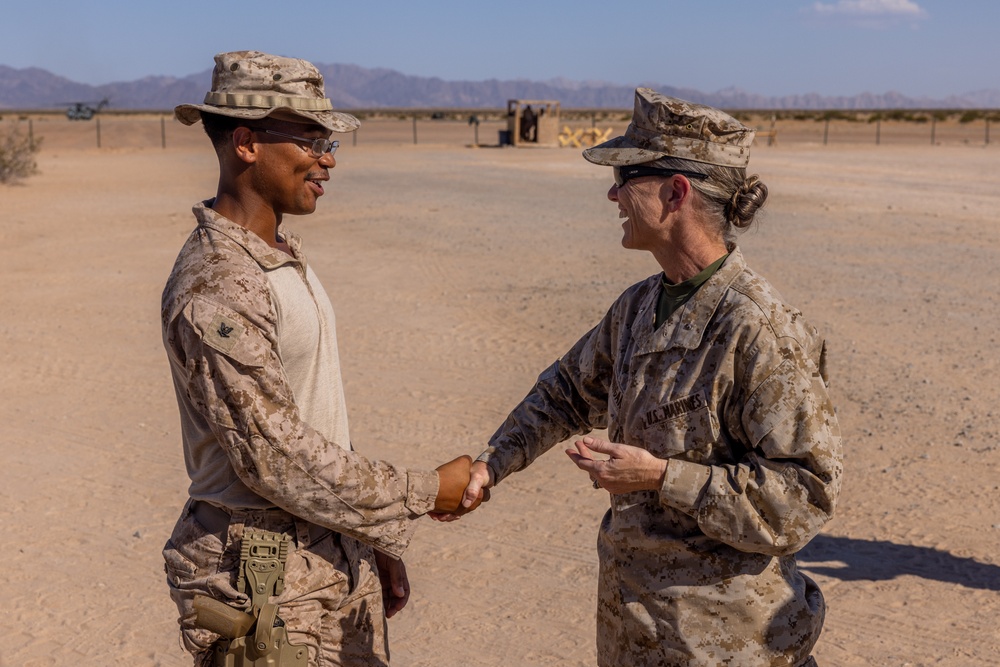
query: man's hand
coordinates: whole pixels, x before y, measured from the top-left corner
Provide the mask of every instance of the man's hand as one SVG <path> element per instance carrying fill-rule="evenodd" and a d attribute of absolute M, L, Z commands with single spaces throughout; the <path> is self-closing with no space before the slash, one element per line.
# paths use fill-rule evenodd
<path fill-rule="evenodd" d="M 491 473 L 485 463 L 477 461 L 472 463 L 464 487 L 464 492 L 461 498 L 461 503 L 455 511 L 445 512 L 434 511 L 428 514 L 435 521 L 448 522 L 456 520 L 465 514 L 472 511 L 482 503 L 488 501 L 490 497 L 490 489 L 494 483 Z M 471 461 L 470 456 L 460 457 Z"/>
<path fill-rule="evenodd" d="M 375 559 L 381 584 L 383 604 L 386 618 L 390 618 L 406 606 L 410 593 L 410 588 L 405 566 L 402 560 L 395 559 L 379 550 L 375 550 Z"/>
<path fill-rule="evenodd" d="M 591 480 L 612 494 L 618 494 L 641 490 L 659 490 L 662 486 L 668 463 L 666 459 L 659 459 L 643 449 L 628 445 L 612 443 L 588 436 L 575 442 L 576 450 L 567 449 L 566 453 L 580 469 L 588 472 Z M 593 458 L 592 451 L 610 456 L 607 460 L 597 460 Z"/>

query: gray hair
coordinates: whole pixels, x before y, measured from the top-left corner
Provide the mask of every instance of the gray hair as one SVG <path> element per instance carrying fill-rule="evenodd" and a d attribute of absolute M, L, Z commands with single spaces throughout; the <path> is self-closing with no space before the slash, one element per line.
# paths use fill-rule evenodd
<path fill-rule="evenodd" d="M 767 187 L 756 174 L 748 176 L 744 167 L 723 167 L 680 158 L 666 157 L 646 164 L 653 167 L 691 172 L 706 175 L 705 179 L 696 178 L 690 179 L 691 185 L 701 196 L 708 211 L 718 223 L 720 233 L 728 246 L 735 240 L 737 229 L 742 230 L 749 227 L 754 223 L 756 214 L 766 201 L 768 193 Z"/>

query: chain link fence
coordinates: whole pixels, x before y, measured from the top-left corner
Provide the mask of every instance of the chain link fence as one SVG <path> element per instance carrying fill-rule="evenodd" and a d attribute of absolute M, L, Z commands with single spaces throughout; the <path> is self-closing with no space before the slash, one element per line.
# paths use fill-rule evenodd
<path fill-rule="evenodd" d="M 1000 143 L 1000 111 L 976 110 L 947 112 L 882 111 L 878 112 L 733 112 L 742 122 L 758 130 L 757 145 L 775 148 L 799 144 L 822 145 L 945 145 L 994 146 Z M 205 138 L 199 126 L 187 127 L 174 120 L 171 113 L 102 112 L 89 121 L 70 120 L 61 114 L 34 112 L 5 112 L 0 109 L 0 129 L 15 128 L 28 136 L 46 137 L 46 151 L 93 149 L 109 150 L 166 149 L 204 147 Z M 498 146 L 500 133 L 508 129 L 503 110 L 382 110 L 354 111 L 362 121 L 360 130 L 340 136 L 342 146 L 443 144 L 461 146 Z M 560 124 L 568 134 L 583 130 L 610 130 L 610 136 L 622 135 L 629 122 L 630 112 L 622 110 L 569 110 L 563 112 Z M 598 136 L 604 132 L 584 132 L 583 136 Z"/>

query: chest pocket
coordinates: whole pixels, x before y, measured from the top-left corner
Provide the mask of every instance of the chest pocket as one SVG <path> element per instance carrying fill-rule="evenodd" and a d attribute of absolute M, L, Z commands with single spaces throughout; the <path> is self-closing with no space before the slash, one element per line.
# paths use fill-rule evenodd
<path fill-rule="evenodd" d="M 656 456 L 664 458 L 677 457 L 693 461 L 699 461 L 711 457 L 712 447 L 720 438 L 720 430 L 717 418 L 702 394 L 693 394 L 688 396 L 677 398 L 649 410 L 640 417 L 639 431 L 643 447 Z"/>

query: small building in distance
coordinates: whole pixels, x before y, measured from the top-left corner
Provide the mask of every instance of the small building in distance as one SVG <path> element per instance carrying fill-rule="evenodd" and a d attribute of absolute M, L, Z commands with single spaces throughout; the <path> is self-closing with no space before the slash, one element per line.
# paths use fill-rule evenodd
<path fill-rule="evenodd" d="M 558 146 L 558 137 L 560 130 L 560 102 L 552 100 L 520 100 L 514 99 L 507 102 L 507 132 L 500 131 L 500 143 L 516 146 Z"/>

